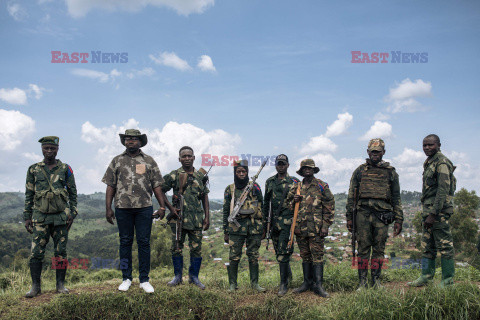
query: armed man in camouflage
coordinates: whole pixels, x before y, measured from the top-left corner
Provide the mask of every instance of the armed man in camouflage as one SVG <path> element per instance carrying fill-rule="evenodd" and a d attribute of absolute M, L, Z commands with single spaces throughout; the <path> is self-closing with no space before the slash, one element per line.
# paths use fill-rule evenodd
<path fill-rule="evenodd" d="M 246 200 L 241 208 L 238 220 L 240 227 L 228 222 L 228 218 L 234 207 L 236 199 L 240 197 L 244 188 L 249 184 L 248 169 L 248 160 L 243 160 L 234 162 L 234 183 L 225 188 L 223 210 L 223 219 L 224 241 L 230 245 L 228 273 L 230 287 L 228 291 L 232 292 L 237 289 L 237 283 L 238 267 L 242 253 L 243 244 L 246 243 L 246 253 L 248 257 L 251 287 L 259 292 L 266 291 L 258 284 L 259 274 L 259 269 L 258 260 L 261 241 L 264 236 L 264 229 L 262 213 L 263 196 L 259 185 L 255 183 Z"/>
<path fill-rule="evenodd" d="M 453 212 L 453 199 L 456 187 L 456 179 L 453 174 L 455 167 L 451 161 L 444 155 L 440 152 L 440 138 L 434 134 L 430 134 L 423 139 L 423 150 L 427 158 L 424 164 L 422 196 L 421 200 L 423 208 L 422 212 L 423 222 L 423 228 L 422 245 L 424 248 L 422 259 L 422 273 L 420 277 L 407 285 L 418 287 L 430 283 L 433 279 L 435 272 L 435 261 L 438 250 L 441 255 L 442 279 L 440 283 L 440 287 L 444 287 L 453 284 L 454 270 L 454 251 L 452 234 L 450 230 L 449 219 Z"/>
<path fill-rule="evenodd" d="M 41 293 L 41 280 L 42 264 L 46 246 L 52 236 L 54 243 L 54 254 L 59 264 L 56 270 L 56 290 L 60 293 L 70 293 L 64 286 L 65 277 L 68 264 L 66 247 L 68 239 L 68 232 L 77 214 L 77 192 L 72 168 L 56 158 L 59 147 L 59 138 L 55 136 L 48 136 L 39 139 L 44 157 L 43 161 L 30 166 L 27 172 L 25 198 L 25 208 L 24 213 L 25 227 L 29 233 L 33 234 L 32 246 L 30 260 L 30 270 L 32 281 L 32 288 L 25 296 L 30 299 Z"/>
<path fill-rule="evenodd" d="M 353 231 L 353 213 L 355 201 L 357 211 L 356 222 L 356 230 L 358 245 L 358 257 L 357 261 L 359 280 L 359 289 L 367 288 L 369 260 L 373 287 L 381 287 L 380 278 L 381 272 L 384 261 L 385 246 L 388 235 L 388 225 L 394 222 L 394 237 L 402 232 L 403 212 L 400 195 L 399 177 L 394 168 L 389 163 L 382 160 L 385 150 L 385 142 L 378 138 L 370 140 L 367 151 L 369 158 L 353 172 L 350 184 L 346 208 L 347 229 Z"/>
<path fill-rule="evenodd" d="M 304 281 L 294 292 L 299 293 L 311 290 L 316 294 L 323 297 L 328 297 L 328 293 L 323 289 L 324 253 L 324 242 L 325 238 L 328 234 L 328 230 L 334 219 L 335 202 L 334 197 L 327 183 L 313 176 L 320 171 L 312 159 L 306 159 L 301 161 L 300 169 L 296 173 L 305 178 L 301 181 L 292 185 L 287 196 L 286 202 L 290 210 L 294 210 L 295 203 L 299 203 L 299 209 L 295 227 L 295 235 L 303 262 L 302 264 Z M 296 195 L 299 188 L 300 194 Z"/>
<path fill-rule="evenodd" d="M 292 186 L 299 182 L 298 178 L 289 176 L 287 171 L 289 167 L 288 157 L 283 154 L 276 157 L 275 166 L 277 174 L 271 177 L 266 180 L 264 201 L 263 208 L 264 224 L 267 228 L 269 215 L 271 214 L 270 229 L 271 235 L 277 260 L 279 262 L 280 276 L 280 283 L 278 295 L 283 296 L 287 293 L 289 280 L 290 282 L 292 273 L 290 267 L 290 257 L 293 251 L 287 249 L 289 238 L 290 227 L 292 223 L 293 212 L 287 204 L 285 200 L 288 192 Z"/>
<path fill-rule="evenodd" d="M 136 129 L 127 129 L 124 134 L 119 134 L 121 143 L 127 148 L 123 153 L 113 158 L 106 171 L 102 181 L 107 185 L 106 192 L 106 219 L 109 223 L 114 224 L 113 220 L 116 218 L 119 231 L 120 243 L 119 253 L 121 261 L 127 261 L 127 267 L 122 269 L 123 283 L 117 288 L 121 291 L 126 291 L 130 288 L 132 281 L 132 245 L 135 232 L 138 246 L 139 274 L 140 286 L 146 293 L 153 293 L 154 289 L 149 282 L 150 260 L 150 238 L 153 218 L 159 216 L 163 218 L 165 211 L 165 204 L 171 211 L 175 210 L 169 203 L 164 201 L 165 196 L 161 189 L 163 179 L 157 164 L 153 158 L 147 155 L 140 149 L 147 144 L 147 136 Z M 152 198 L 153 192 L 160 206 L 158 211 L 153 215 Z M 112 209 L 112 202 L 115 198 L 115 215 Z"/>
<path fill-rule="evenodd" d="M 174 203 L 180 200 L 179 194 L 182 192 L 184 202 L 182 216 L 183 220 L 180 240 L 177 248 L 176 241 L 176 225 L 175 220 L 171 220 L 172 238 L 172 248 L 171 250 L 175 277 L 167 284 L 170 286 L 175 286 L 182 283 L 183 259 L 182 251 L 186 235 L 188 235 L 189 241 L 190 257 L 189 282 L 195 284 L 203 290 L 206 287 L 200 281 L 198 277 L 202 260 L 201 254 L 202 240 L 202 230 L 205 231 L 209 229 L 210 221 L 208 194 L 209 190 L 206 185 L 207 179 L 206 173 L 203 169 L 197 170 L 193 167 L 195 158 L 193 148 L 184 145 L 179 151 L 179 161 L 182 165 L 182 167 L 171 172 L 164 177 L 164 181 L 162 185 L 162 191 L 166 193 L 173 188 L 174 194 L 172 198 Z M 181 186 L 181 181 L 185 181 L 185 185 Z M 180 179 L 183 175 L 187 179 Z"/>

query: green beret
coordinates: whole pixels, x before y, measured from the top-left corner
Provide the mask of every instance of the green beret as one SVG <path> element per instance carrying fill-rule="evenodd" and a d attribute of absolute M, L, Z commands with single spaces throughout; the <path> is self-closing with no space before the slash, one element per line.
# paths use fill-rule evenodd
<path fill-rule="evenodd" d="M 42 145 L 46 144 L 59 145 L 59 137 L 55 136 L 47 136 L 38 140 Z"/>

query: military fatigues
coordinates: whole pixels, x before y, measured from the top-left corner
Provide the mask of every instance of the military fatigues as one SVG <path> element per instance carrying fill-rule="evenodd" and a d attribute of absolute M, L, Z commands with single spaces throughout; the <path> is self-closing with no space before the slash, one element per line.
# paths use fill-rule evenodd
<path fill-rule="evenodd" d="M 375 166 L 368 158 L 366 162 L 359 166 L 353 173 L 350 183 L 349 191 L 346 208 L 346 215 L 347 221 L 353 219 L 354 199 L 354 190 L 356 189 L 358 193 L 356 225 L 358 246 L 358 256 L 362 259 L 370 259 L 370 254 L 372 259 L 384 259 L 386 241 L 388 237 L 388 223 L 396 222 L 402 224 L 404 219 L 400 196 L 400 192 L 399 177 L 394 168 L 387 162 L 382 161 Z"/>
<path fill-rule="evenodd" d="M 287 247 L 289 239 L 290 228 L 292 223 L 293 214 L 293 210 L 287 205 L 286 200 L 287 194 L 292 186 L 300 181 L 295 177 L 292 177 L 287 174 L 284 179 L 278 180 L 278 174 L 267 179 L 265 187 L 265 194 L 263 207 L 264 225 L 266 229 L 268 219 L 270 204 L 271 203 L 272 216 L 271 225 L 271 237 L 273 242 L 276 255 L 278 262 L 289 262 L 293 250 L 288 250 Z M 280 202 L 283 202 L 280 210 L 279 211 Z"/>
<path fill-rule="evenodd" d="M 27 172 L 26 183 L 25 201 L 24 220 L 32 220 L 33 224 L 33 237 L 30 261 L 42 262 L 45 252 L 45 248 L 51 235 L 54 242 L 54 252 L 55 256 L 63 259 L 67 259 L 67 252 L 66 248 L 68 239 L 68 232 L 66 223 L 68 216 L 77 217 L 77 193 L 73 171 L 70 166 L 58 160 L 56 166 L 50 170 L 43 161 L 30 166 Z M 53 191 L 57 192 L 60 198 L 65 202 L 66 208 L 60 212 L 47 213 L 39 210 L 40 203 L 42 195 Z M 54 190 L 50 189 L 49 179 Z"/>
<path fill-rule="evenodd" d="M 209 190 L 202 180 L 204 175 L 195 169 L 193 173 L 188 175 L 186 186 L 183 189 L 184 204 L 183 205 L 183 226 L 178 250 L 176 249 L 175 240 L 175 230 L 176 226 L 174 220 L 171 221 L 172 237 L 172 246 L 171 251 L 173 256 L 181 256 L 186 236 L 188 233 L 190 254 L 191 257 L 201 257 L 202 235 L 203 222 L 205 214 L 202 204 L 202 200 L 205 194 L 209 194 Z M 179 195 L 180 186 L 179 179 L 180 174 L 187 174 L 182 167 L 164 176 L 164 181 L 162 184 L 162 190 L 166 193 L 172 188 L 174 195 Z"/>
<path fill-rule="evenodd" d="M 259 255 L 259 250 L 261 243 L 261 239 L 264 228 L 262 213 L 263 198 L 260 187 L 255 183 L 252 189 L 240 211 L 237 222 L 240 224 L 240 228 L 228 222 L 229 215 L 234 206 L 236 199 L 238 199 L 242 193 L 242 190 L 237 190 L 234 184 L 230 185 L 225 189 L 223 209 L 223 227 L 224 233 L 229 235 L 230 252 L 229 257 L 230 261 L 239 261 L 242 254 L 242 248 L 245 242 L 247 247 L 246 253 L 248 257 L 249 262 L 253 263 L 257 263 Z M 234 194 L 234 198 L 232 202 L 232 194 Z"/>
<path fill-rule="evenodd" d="M 299 207 L 298 215 L 295 228 L 295 233 L 302 260 L 307 263 L 312 262 L 316 264 L 323 263 L 324 249 L 324 238 L 320 236 L 321 228 L 327 229 L 333 223 L 335 204 L 334 196 L 330 190 L 328 184 L 317 178 L 313 178 L 312 182 L 307 186 L 301 181 L 297 184 L 292 185 L 287 196 L 286 202 L 289 206 L 290 210 L 293 210 L 295 204 L 294 199 L 298 186 L 300 186 L 300 194 L 302 197 Z"/>

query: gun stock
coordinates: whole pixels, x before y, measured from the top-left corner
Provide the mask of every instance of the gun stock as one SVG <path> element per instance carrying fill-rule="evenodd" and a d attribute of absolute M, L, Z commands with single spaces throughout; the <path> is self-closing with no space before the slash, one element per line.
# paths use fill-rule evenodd
<path fill-rule="evenodd" d="M 298 215 L 299 208 L 300 202 L 296 202 L 294 208 L 294 214 L 292 223 L 290 231 L 289 241 L 287 247 L 289 250 L 293 249 L 294 237 L 294 232 Z M 300 183 L 298 183 L 296 194 L 296 195 L 300 195 Z"/>
<path fill-rule="evenodd" d="M 356 226 L 357 206 L 358 190 L 356 187 L 354 190 L 354 196 L 353 211 L 352 236 L 352 254 L 354 260 L 356 257 Z"/>
<path fill-rule="evenodd" d="M 267 226 L 266 237 L 267 241 L 266 248 L 268 251 L 269 243 L 269 242 L 271 238 L 271 231 L 272 213 L 272 204 L 270 200 L 269 205 L 269 210 L 267 222 Z"/>

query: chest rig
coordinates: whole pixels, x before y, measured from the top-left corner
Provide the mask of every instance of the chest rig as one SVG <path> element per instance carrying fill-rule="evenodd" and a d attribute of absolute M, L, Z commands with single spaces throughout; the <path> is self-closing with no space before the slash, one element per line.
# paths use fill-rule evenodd
<path fill-rule="evenodd" d="M 379 199 L 384 200 L 388 202 L 391 200 L 391 177 L 392 175 L 390 167 L 381 167 L 365 165 L 360 174 L 361 182 L 360 180 L 359 195 L 359 199 Z"/>

